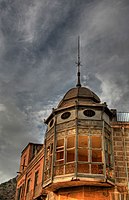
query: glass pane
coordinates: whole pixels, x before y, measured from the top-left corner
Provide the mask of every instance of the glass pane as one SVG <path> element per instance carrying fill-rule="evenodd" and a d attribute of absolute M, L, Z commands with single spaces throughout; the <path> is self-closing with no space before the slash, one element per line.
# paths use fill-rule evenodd
<path fill-rule="evenodd" d="M 82 163 L 78 163 L 78 173 L 89 173 L 89 164 Z"/>
<path fill-rule="evenodd" d="M 88 150 L 85 148 L 79 148 L 78 151 L 78 161 L 88 161 Z"/>
<path fill-rule="evenodd" d="M 75 136 L 71 136 L 73 137 L 68 137 L 67 140 L 67 148 L 70 148 L 75 147 Z"/>
<path fill-rule="evenodd" d="M 69 163 L 71 164 L 66 164 L 65 167 L 65 173 L 68 174 L 74 173 L 75 168 L 75 164 L 73 163 Z"/>
<path fill-rule="evenodd" d="M 50 165 L 49 163 L 51 169 L 52 161 L 52 157 L 51 155 L 49 161 Z"/>
<path fill-rule="evenodd" d="M 111 167 L 112 163 L 112 155 L 107 153 L 108 152 L 105 152 L 106 162 L 106 163 L 109 167 L 109 164 Z"/>
<path fill-rule="evenodd" d="M 88 109 L 83 112 L 85 116 L 89 117 L 93 117 L 95 115 L 95 111 L 93 110 Z"/>
<path fill-rule="evenodd" d="M 100 150 L 92 150 L 92 162 L 102 162 L 102 151 Z"/>
<path fill-rule="evenodd" d="M 105 139 L 105 151 L 108 151 L 108 142 L 107 141 L 109 140 Z"/>
<path fill-rule="evenodd" d="M 75 160 L 75 149 L 71 150 L 67 150 L 67 162 L 71 162 Z"/>
<path fill-rule="evenodd" d="M 103 174 L 103 165 L 96 164 L 92 164 L 91 167 L 91 173 L 94 174 Z"/>
<path fill-rule="evenodd" d="M 106 151 L 105 154 L 106 164 L 109 164 L 108 159 L 108 153 Z"/>
<path fill-rule="evenodd" d="M 51 150 L 50 152 L 52 155 L 53 151 L 53 142 L 51 145 Z"/>
<path fill-rule="evenodd" d="M 101 148 L 101 142 L 102 144 L 101 140 L 101 137 L 96 136 L 92 136 L 92 148 Z"/>
<path fill-rule="evenodd" d="M 27 184 L 27 188 L 26 193 L 28 193 L 30 189 L 30 183 L 31 179 L 28 179 Z"/>
<path fill-rule="evenodd" d="M 108 153 L 111 154 L 111 144 L 112 143 L 108 142 Z"/>
<path fill-rule="evenodd" d="M 88 147 L 88 136 L 84 136 L 80 135 L 79 137 L 78 135 L 78 146 L 81 147 Z"/>
<path fill-rule="evenodd" d="M 63 146 L 64 146 L 64 139 L 59 139 L 61 140 L 57 140 L 57 145 L 56 146 L 57 148 Z"/>
<path fill-rule="evenodd" d="M 35 188 L 37 186 L 38 182 L 39 171 L 35 172 L 35 176 L 34 185 Z"/>
<path fill-rule="evenodd" d="M 62 152 L 56 152 L 56 160 L 64 159 L 64 151 L 60 151 Z"/>

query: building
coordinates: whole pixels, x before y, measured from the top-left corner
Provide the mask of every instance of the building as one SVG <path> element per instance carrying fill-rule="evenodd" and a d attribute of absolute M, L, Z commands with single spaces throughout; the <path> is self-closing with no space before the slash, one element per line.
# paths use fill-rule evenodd
<path fill-rule="evenodd" d="M 129 113 L 119 113 L 115 110 L 110 110 L 105 102 L 101 103 L 100 98 L 93 92 L 89 89 L 81 86 L 80 77 L 80 58 L 78 55 L 78 62 L 77 85 L 66 93 L 61 101 L 48 117 L 45 122 L 47 126 L 47 130 L 45 134 L 44 144 L 37 144 L 29 143 L 27 147 L 23 150 L 21 157 L 20 169 L 17 181 L 17 185 L 16 200 L 38 200 L 42 199 L 47 200 L 74 200 L 78 199 L 83 200 L 129 200 L 129 183 L 128 179 L 129 173 Z"/>

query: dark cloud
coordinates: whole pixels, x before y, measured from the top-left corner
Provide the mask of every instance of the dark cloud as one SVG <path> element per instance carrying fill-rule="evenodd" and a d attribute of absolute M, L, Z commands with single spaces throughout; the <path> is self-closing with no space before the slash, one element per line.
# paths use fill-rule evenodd
<path fill-rule="evenodd" d="M 1 0 L 0 3 L 0 92 L 0 156 L 1 163 L 0 168 L 0 181 L 4 181 L 16 175 L 18 169 L 20 153 L 28 142 L 43 142 L 43 138 L 45 130 L 43 123 L 43 119 L 47 117 L 51 111 L 52 107 L 56 107 L 63 94 L 70 88 L 75 86 L 76 82 L 76 72 L 77 36 L 80 34 L 81 38 L 82 84 L 88 86 L 100 96 L 102 101 L 106 101 L 111 108 L 116 108 L 122 111 L 129 111 L 128 101 L 129 97 L 129 59 L 128 55 L 129 49 L 129 30 L 128 26 L 129 14 L 129 2 L 126 0 L 82 0 L 80 1 L 76 0 L 66 1 L 54 0 L 51 4 L 51 0 Z"/>

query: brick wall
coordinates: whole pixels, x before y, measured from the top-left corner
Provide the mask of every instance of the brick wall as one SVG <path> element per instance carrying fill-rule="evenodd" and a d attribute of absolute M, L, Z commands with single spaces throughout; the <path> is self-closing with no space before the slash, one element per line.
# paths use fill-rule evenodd
<path fill-rule="evenodd" d="M 125 191 L 127 190 L 128 181 L 129 171 L 129 126 L 128 126 L 125 124 L 118 124 L 113 126 L 113 131 L 114 149 L 114 158 L 115 168 L 116 184 L 120 187 L 117 189 Z"/>

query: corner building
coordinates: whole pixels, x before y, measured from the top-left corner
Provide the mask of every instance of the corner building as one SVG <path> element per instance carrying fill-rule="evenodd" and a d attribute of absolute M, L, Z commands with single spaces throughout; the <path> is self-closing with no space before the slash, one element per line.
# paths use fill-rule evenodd
<path fill-rule="evenodd" d="M 85 200 L 129 200 L 129 193 L 128 195 L 129 187 L 128 179 L 129 161 L 129 113 L 119 113 L 115 110 L 110 110 L 106 104 L 107 103 L 102 103 L 97 95 L 89 89 L 78 84 L 75 88 L 70 89 L 64 96 L 57 108 L 52 110 L 52 112 L 45 122 L 47 125 L 47 130 L 45 134 L 44 144 L 29 144 L 23 151 L 21 157 L 21 161 L 19 174 L 17 178 L 17 185 L 16 200 L 38 200 L 42 199 L 47 200 L 78 200 L 76 199 Z"/>

